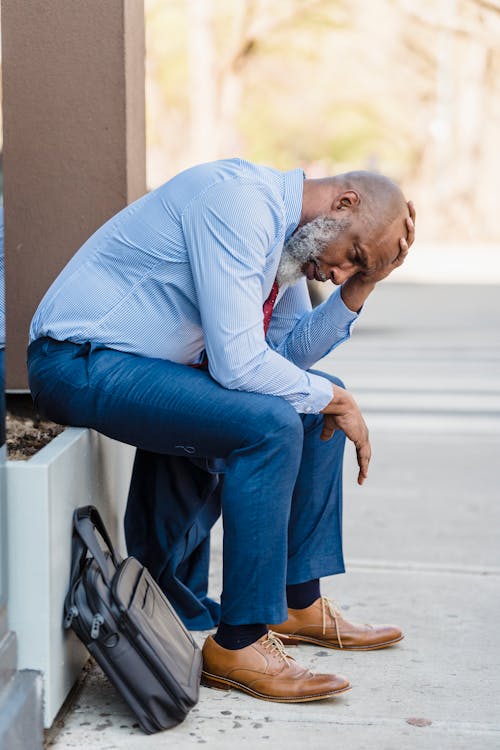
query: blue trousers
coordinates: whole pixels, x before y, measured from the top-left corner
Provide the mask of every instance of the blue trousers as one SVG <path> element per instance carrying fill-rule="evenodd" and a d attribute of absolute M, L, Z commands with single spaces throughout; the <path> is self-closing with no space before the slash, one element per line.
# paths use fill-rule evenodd
<path fill-rule="evenodd" d="M 212 379 L 208 372 L 163 360 L 146 358 L 89 343 L 77 344 L 41 338 L 31 344 L 28 351 L 29 383 L 36 406 L 45 417 L 63 424 L 88 427 L 137 448 L 125 520 L 127 550 L 148 567 L 189 629 L 203 629 L 215 626 L 221 617 L 227 624 L 278 623 L 287 618 L 285 586 L 345 571 L 342 550 L 342 469 L 345 435 L 337 430 L 330 442 L 321 441 L 322 415 L 299 415 L 284 398 L 225 389 Z M 223 586 L 220 605 L 207 597 L 210 530 L 222 511 L 223 525 Z M 332 382 L 341 382 L 327 375 Z"/>

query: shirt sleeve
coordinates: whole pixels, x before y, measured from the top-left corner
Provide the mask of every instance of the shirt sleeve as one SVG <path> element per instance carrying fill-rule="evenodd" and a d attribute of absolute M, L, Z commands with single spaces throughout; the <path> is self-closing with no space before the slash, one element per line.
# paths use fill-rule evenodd
<path fill-rule="evenodd" d="M 267 339 L 271 347 L 284 357 L 303 369 L 308 369 L 350 337 L 352 327 L 359 315 L 347 308 L 342 299 L 340 286 L 335 290 L 328 299 L 313 310 L 311 304 L 306 279 L 304 278 L 287 289 L 279 300 L 273 313 Z"/>
<path fill-rule="evenodd" d="M 281 235 L 282 207 L 266 186 L 230 181 L 217 184 L 191 202 L 182 214 L 182 225 L 195 287 L 208 360 L 210 375 L 225 388 L 279 396 L 289 401 L 298 412 L 317 413 L 332 399 L 332 386 L 328 380 L 305 371 L 268 346 L 264 336 L 262 307 L 265 296 L 265 261 Z"/>

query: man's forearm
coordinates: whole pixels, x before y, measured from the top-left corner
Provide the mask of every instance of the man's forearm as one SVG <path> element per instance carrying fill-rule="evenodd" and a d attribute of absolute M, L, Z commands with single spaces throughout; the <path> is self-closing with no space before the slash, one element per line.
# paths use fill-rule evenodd
<path fill-rule="evenodd" d="M 342 299 L 347 308 L 354 312 L 358 313 L 369 295 L 376 286 L 376 282 L 365 280 L 360 274 L 356 274 L 342 284 L 341 291 Z"/>
<path fill-rule="evenodd" d="M 341 290 L 338 286 L 327 300 L 312 310 L 305 311 L 298 308 L 295 311 L 291 305 L 271 320 L 268 338 L 271 348 L 304 370 L 308 370 L 337 346 L 349 338 L 352 325 L 357 317 L 344 303 L 341 296 Z"/>

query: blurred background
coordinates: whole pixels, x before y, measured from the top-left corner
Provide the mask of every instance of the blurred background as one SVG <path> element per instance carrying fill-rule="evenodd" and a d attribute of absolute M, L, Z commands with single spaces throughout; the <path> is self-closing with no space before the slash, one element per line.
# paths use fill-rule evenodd
<path fill-rule="evenodd" d="M 499 243 L 498 200 L 500 109 L 500 3 L 495 0 L 370 0 L 204 0 L 146 0 L 147 71 L 146 76 L 148 185 L 152 189 L 183 168 L 201 161 L 236 155 L 284 169 L 302 166 L 309 177 L 319 177 L 352 169 L 376 169 L 396 179 L 418 207 L 418 242 L 480 244 L 483 253 L 487 244 Z M 499 249 L 489 246 L 491 258 Z"/>
<path fill-rule="evenodd" d="M 356 486 L 354 450 L 348 445 L 345 467 L 344 549 L 350 575 L 330 579 L 323 590 L 339 600 L 355 619 L 398 622 L 408 634 L 403 646 L 385 655 L 383 671 L 377 654 L 300 652 L 311 668 L 348 674 L 357 689 L 332 710 L 312 714 L 307 704 L 286 714 L 250 706 L 245 695 L 231 697 L 233 712 L 219 709 L 226 697 L 204 688 L 202 711 L 178 728 L 178 748 L 205 741 L 220 749 L 233 746 L 236 728 L 240 747 L 255 747 L 258 726 L 280 747 L 326 747 L 331 733 L 347 747 L 435 747 L 441 750 L 497 750 L 500 727 L 493 708 L 499 692 L 498 609 L 500 498 L 496 469 L 500 447 L 500 233 L 497 184 L 500 171 L 500 0 L 143 0 L 64 0 L 2 0 L 6 145 L 5 153 L 8 358 L 12 372 L 9 399 L 27 398 L 25 364 L 26 326 L 43 291 L 83 241 L 107 218 L 144 192 L 143 64 L 143 9 L 146 29 L 147 188 L 153 189 L 193 163 L 235 155 L 286 170 L 301 166 L 310 178 L 355 169 L 376 169 L 395 179 L 417 206 L 417 240 L 405 264 L 371 295 L 349 345 L 335 350 L 320 363 L 321 369 L 341 377 L 355 395 L 370 425 L 374 455 L 368 484 Z M 50 511 L 38 498 L 50 483 L 38 479 L 29 461 L 8 460 L 9 529 L 0 517 L 0 642 L 6 626 L 6 583 L 10 575 L 9 618 L 19 644 L 18 670 L 44 670 L 44 664 L 58 664 L 44 676 L 45 726 L 50 726 L 82 664 L 61 646 L 60 614 L 66 583 L 72 508 L 92 498 L 120 527 L 132 457 L 126 446 L 106 447 L 95 434 L 78 431 L 78 447 L 67 430 L 48 447 L 58 459 L 71 449 L 72 470 L 51 469 Z M 144 748 L 143 738 L 101 674 L 90 676 L 62 723 L 55 721 L 49 747 Z M 220 523 L 213 532 L 211 592 L 219 594 L 222 553 Z M 37 540 L 39 553 L 25 554 L 29 538 Z M 321 296 L 332 292 L 331 284 L 322 284 Z M 2 702 L 0 683 L 0 746 Z"/>
<path fill-rule="evenodd" d="M 374 169 L 393 177 L 416 204 L 418 212 L 417 252 L 391 281 L 462 282 L 488 283 L 500 281 L 500 223 L 497 219 L 500 164 L 500 0 L 372 0 L 158 0 L 145 0 L 146 53 L 147 181 L 151 190 L 191 164 L 234 155 L 287 170 L 301 165 L 309 177 L 319 177 L 352 169 Z"/>

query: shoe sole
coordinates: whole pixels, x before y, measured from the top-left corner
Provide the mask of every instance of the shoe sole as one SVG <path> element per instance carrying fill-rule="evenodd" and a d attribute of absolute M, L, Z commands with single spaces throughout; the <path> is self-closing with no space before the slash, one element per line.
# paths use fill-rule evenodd
<path fill-rule="evenodd" d="M 338 690 L 326 693 L 302 696 L 295 696 L 291 697 L 285 696 L 272 696 L 260 693 L 241 683 L 209 673 L 203 669 L 201 679 L 201 684 L 207 687 L 225 691 L 229 691 L 232 688 L 242 691 L 258 699 L 274 702 L 285 703 L 290 703 L 309 702 L 326 699 L 340 694 L 346 692 L 352 688 L 350 684 Z"/>
<path fill-rule="evenodd" d="M 404 635 L 396 639 L 378 644 L 366 646 L 341 646 L 321 640 L 308 637 L 295 635 L 289 636 L 280 633 L 276 633 L 276 634 L 285 646 L 301 645 L 303 643 L 308 643 L 332 649 L 346 651 L 364 651 L 377 650 L 389 647 L 403 640 L 404 639 Z"/>

